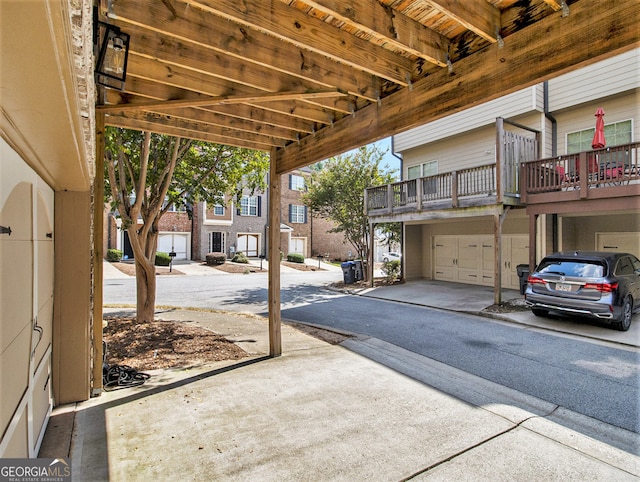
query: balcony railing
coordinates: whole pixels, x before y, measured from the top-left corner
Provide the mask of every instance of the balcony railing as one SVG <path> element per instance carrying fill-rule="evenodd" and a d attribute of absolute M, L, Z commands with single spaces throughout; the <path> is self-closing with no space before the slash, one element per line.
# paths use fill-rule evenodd
<path fill-rule="evenodd" d="M 367 213 L 371 215 L 380 214 L 389 214 L 412 211 L 418 211 L 429 208 L 456 207 L 463 205 L 486 204 L 490 197 L 496 195 L 496 165 L 492 164 L 456 171 L 370 188 L 366 190 L 366 205 Z"/>
<path fill-rule="evenodd" d="M 581 197 L 588 197 L 588 190 L 636 184 L 640 179 L 639 153 L 640 143 L 633 143 L 613 147 L 527 162 L 522 164 L 523 173 L 522 177 L 524 186 L 521 190 L 525 192 L 529 203 L 536 194 L 564 191 L 583 191 Z"/>

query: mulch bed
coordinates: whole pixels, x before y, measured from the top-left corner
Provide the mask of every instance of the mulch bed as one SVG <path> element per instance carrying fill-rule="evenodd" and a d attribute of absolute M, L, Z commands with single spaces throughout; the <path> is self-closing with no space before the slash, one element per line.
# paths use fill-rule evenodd
<path fill-rule="evenodd" d="M 128 365 L 140 370 L 149 370 L 162 368 L 185 367 L 226 360 L 239 360 L 249 355 L 232 342 L 217 334 L 188 322 L 155 320 L 147 323 L 137 323 L 136 319 L 131 317 L 110 317 L 105 317 L 107 325 L 103 332 L 103 339 L 107 345 L 107 365 Z"/>

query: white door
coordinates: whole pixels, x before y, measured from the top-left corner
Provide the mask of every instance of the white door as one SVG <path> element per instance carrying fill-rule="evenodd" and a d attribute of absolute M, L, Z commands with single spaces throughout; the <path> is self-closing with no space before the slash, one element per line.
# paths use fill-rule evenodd
<path fill-rule="evenodd" d="M 528 265 L 529 245 L 529 239 L 527 235 L 504 235 L 502 245 L 503 245 L 502 254 L 502 288 L 519 289 L 519 278 L 517 274 L 517 265 L 522 264 Z"/>
<path fill-rule="evenodd" d="M 242 252 L 248 257 L 257 257 L 259 254 L 258 249 L 258 245 L 259 235 L 255 234 L 238 234 L 237 243 L 237 252 Z"/>

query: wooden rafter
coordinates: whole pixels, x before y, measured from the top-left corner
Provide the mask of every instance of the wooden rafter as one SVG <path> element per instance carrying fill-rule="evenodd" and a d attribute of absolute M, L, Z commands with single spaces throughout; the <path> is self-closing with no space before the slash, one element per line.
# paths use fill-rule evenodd
<path fill-rule="evenodd" d="M 168 109 L 168 108 L 191 107 L 248 103 L 256 103 L 271 102 L 287 100 L 298 100 L 317 99 L 331 97 L 345 96 L 346 94 L 335 91 L 322 91 L 318 92 L 279 92 L 270 94 L 268 93 L 250 96 L 242 95 L 213 97 L 203 96 L 197 96 L 192 98 L 168 100 L 155 102 L 96 106 L 96 110 L 105 112 L 114 111 L 137 110 L 141 111 L 146 110 L 152 110 L 156 108 Z"/>

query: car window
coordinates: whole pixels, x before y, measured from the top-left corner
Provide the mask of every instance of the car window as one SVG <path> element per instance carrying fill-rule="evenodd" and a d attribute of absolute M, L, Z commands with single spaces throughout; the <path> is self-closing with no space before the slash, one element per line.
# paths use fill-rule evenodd
<path fill-rule="evenodd" d="M 639 271 L 640 269 L 640 260 L 634 257 L 631 257 L 631 261 L 633 266 L 634 271 Z"/>
<path fill-rule="evenodd" d="M 566 276 L 588 278 L 599 278 L 604 276 L 605 270 L 603 265 L 595 262 L 555 260 L 551 259 L 552 260 L 543 260 L 543 261 L 538 268 L 538 272 L 545 274 L 557 274 L 562 276 Z"/>
<path fill-rule="evenodd" d="M 618 262 L 615 272 L 616 275 L 631 275 L 634 271 L 631 259 L 627 256 L 621 258 Z"/>

